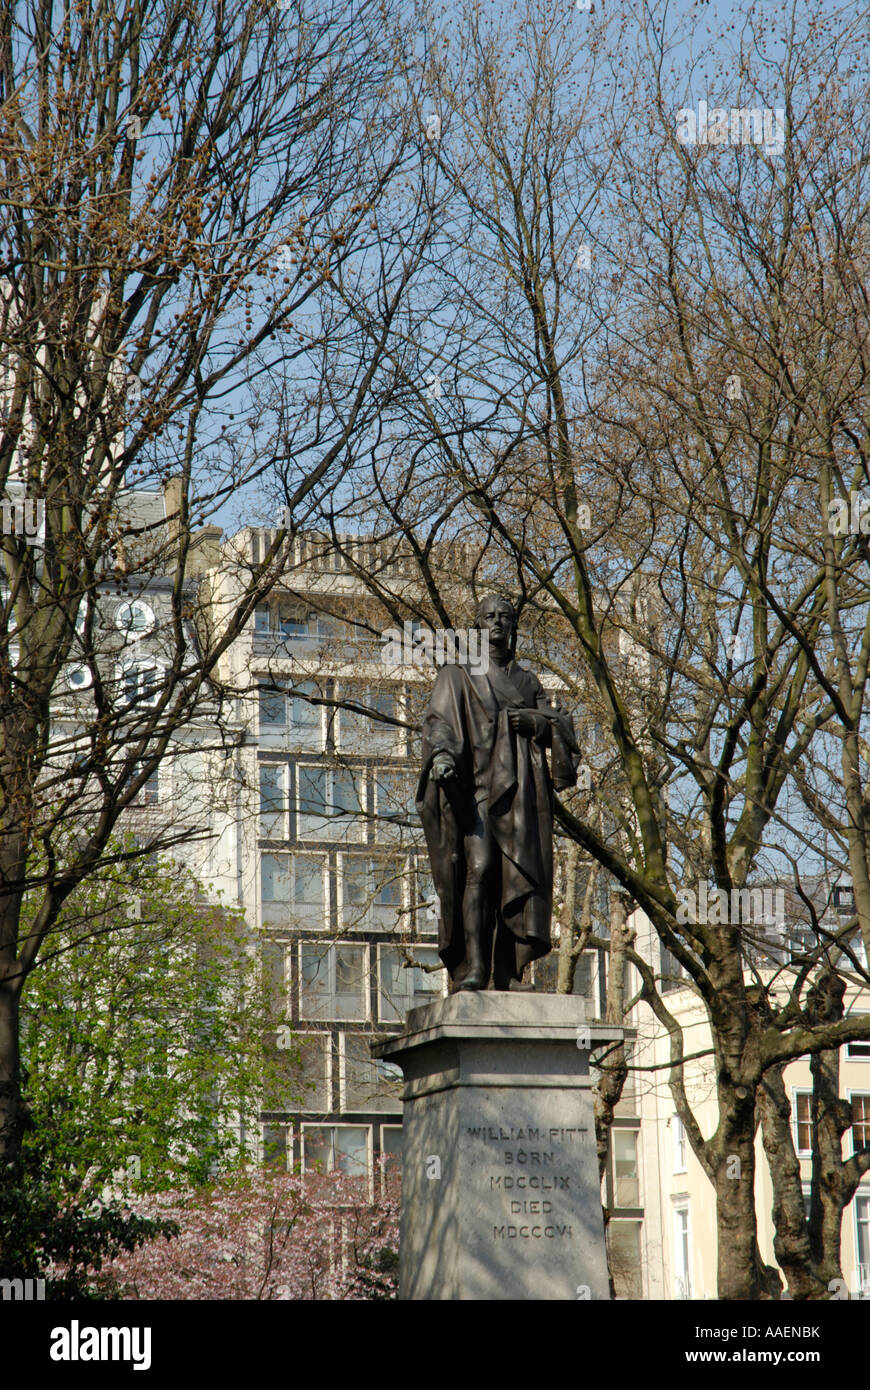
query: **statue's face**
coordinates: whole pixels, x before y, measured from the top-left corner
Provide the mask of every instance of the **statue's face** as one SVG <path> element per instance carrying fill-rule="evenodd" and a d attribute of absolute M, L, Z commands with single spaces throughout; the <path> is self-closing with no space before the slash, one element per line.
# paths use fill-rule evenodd
<path fill-rule="evenodd" d="M 483 600 L 476 615 L 476 625 L 479 629 L 488 631 L 490 642 L 496 646 L 510 646 L 516 624 L 516 613 L 508 600 L 493 596 Z"/>

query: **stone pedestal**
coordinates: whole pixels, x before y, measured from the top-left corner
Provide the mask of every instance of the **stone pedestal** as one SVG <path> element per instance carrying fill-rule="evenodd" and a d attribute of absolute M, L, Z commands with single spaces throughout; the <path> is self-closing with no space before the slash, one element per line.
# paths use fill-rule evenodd
<path fill-rule="evenodd" d="M 375 1046 L 374 1053 L 400 1066 L 404 1076 L 400 1298 L 408 1300 L 547 1300 L 609 1297 L 594 1129 L 589 1062 L 590 1047 L 622 1038 L 624 1029 L 586 1022 L 581 1001 L 573 996 L 472 991 L 457 993 L 409 1013 L 405 1032 Z"/>

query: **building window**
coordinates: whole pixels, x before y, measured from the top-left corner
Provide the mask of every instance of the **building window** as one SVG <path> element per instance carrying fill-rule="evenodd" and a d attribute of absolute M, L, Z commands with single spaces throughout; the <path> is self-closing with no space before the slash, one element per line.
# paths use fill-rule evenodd
<path fill-rule="evenodd" d="M 679 1116 L 674 1115 L 672 1119 L 674 1154 L 674 1173 L 679 1174 L 687 1171 L 687 1144 L 685 1128 Z"/>
<path fill-rule="evenodd" d="M 260 953 L 264 983 L 269 993 L 272 1014 L 278 1020 L 288 1017 L 287 983 L 285 949 L 281 942 L 265 940 L 260 943 Z"/>
<path fill-rule="evenodd" d="M 847 1043 L 846 1054 L 848 1060 L 866 1060 L 870 1059 L 870 1041 L 864 1042 L 852 1042 Z"/>
<path fill-rule="evenodd" d="M 261 1161 L 264 1167 L 282 1170 L 286 1170 L 289 1166 L 290 1148 L 287 1127 L 282 1125 L 271 1125 L 265 1124 L 262 1131 Z"/>
<path fill-rule="evenodd" d="M 853 1152 L 857 1152 L 870 1146 L 870 1094 L 856 1094 L 851 1094 Z"/>
<path fill-rule="evenodd" d="M 393 930 L 399 925 L 402 908 L 402 866 L 398 861 L 388 862 L 353 856 L 343 855 L 341 862 L 341 898 L 343 927 L 352 930 Z"/>
<path fill-rule="evenodd" d="M 325 858 L 318 856 L 262 853 L 260 857 L 261 873 L 261 920 L 272 922 L 278 921 L 311 929 L 322 929 L 325 923 Z"/>
<path fill-rule="evenodd" d="M 138 637 L 149 633 L 155 625 L 155 616 L 152 608 L 146 603 L 140 600 L 133 600 L 121 604 L 116 611 L 115 618 L 115 625 L 124 634 Z"/>
<path fill-rule="evenodd" d="M 617 1208 L 638 1208 L 640 1204 L 638 1161 L 638 1133 L 635 1129 L 613 1128 L 611 1131 L 612 1141 L 613 1204 Z"/>
<path fill-rule="evenodd" d="M 380 1150 L 383 1161 L 384 1172 L 401 1171 L 402 1143 L 402 1125 L 382 1125 L 380 1131 Z"/>
<path fill-rule="evenodd" d="M 793 1091 L 793 1109 L 795 1142 L 797 1154 L 810 1154 L 812 1150 L 812 1093 L 808 1091 Z"/>
<path fill-rule="evenodd" d="M 641 1222 L 612 1218 L 607 1225 L 607 1238 L 610 1270 L 613 1280 L 615 1298 L 620 1299 L 642 1299 L 641 1254 Z"/>
<path fill-rule="evenodd" d="M 397 750 L 399 726 L 389 721 L 397 719 L 398 705 L 396 691 L 373 688 L 359 688 L 344 685 L 340 697 L 373 712 L 371 715 L 343 708 L 339 711 L 339 746 L 344 753 L 393 752 Z"/>
<path fill-rule="evenodd" d="M 870 1196 L 858 1195 L 855 1200 L 856 1244 L 857 1267 L 855 1282 L 855 1292 L 870 1292 Z"/>
<path fill-rule="evenodd" d="M 93 681 L 93 672 L 87 665 L 75 665 L 67 669 L 66 676 L 66 681 L 69 688 L 75 692 L 83 691 L 91 688 Z"/>
<path fill-rule="evenodd" d="M 298 795 L 297 804 L 299 838 L 362 839 L 365 827 L 360 818 L 362 814 L 362 773 L 346 769 L 328 769 L 322 766 L 298 765 L 297 770 Z"/>
<path fill-rule="evenodd" d="M 293 1032 L 292 1045 L 286 1054 L 291 1060 L 292 1066 L 284 1073 L 284 1093 L 280 1099 L 263 1107 L 270 1110 L 278 1109 L 319 1114 L 327 1114 L 333 1110 L 331 1094 L 331 1040 L 329 1034 L 323 1033 Z"/>
<path fill-rule="evenodd" d="M 411 830 L 416 830 L 418 822 L 414 800 L 414 789 L 411 779 L 405 771 L 379 769 L 375 783 L 377 827 L 378 838 L 399 838 L 408 835 Z"/>
<path fill-rule="evenodd" d="M 852 884 L 837 884 L 833 890 L 833 903 L 838 913 L 848 916 L 855 913 L 855 903 L 854 890 Z"/>
<path fill-rule="evenodd" d="M 444 989 L 444 969 L 436 947 L 416 945 L 404 949 L 383 946 L 379 948 L 379 1019 L 385 1022 L 403 1021 L 406 1014 L 410 1009 L 425 1005 L 442 996 Z"/>
<path fill-rule="evenodd" d="M 282 746 L 319 751 L 323 746 L 322 723 L 322 706 L 311 701 L 322 696 L 320 688 L 314 680 L 296 683 L 291 689 L 263 683 L 258 686 L 259 736 L 275 746 L 279 735 Z"/>
<path fill-rule="evenodd" d="M 285 782 L 287 768 L 280 764 L 259 764 L 260 833 L 266 838 L 281 839 L 286 837 L 284 809 L 286 804 Z"/>
<path fill-rule="evenodd" d="M 260 684 L 258 688 L 259 714 L 259 726 L 261 733 L 266 729 L 277 729 L 286 727 L 287 719 L 287 699 L 285 691 Z"/>
<path fill-rule="evenodd" d="M 692 1299 L 690 1218 L 688 1202 L 674 1208 L 674 1231 L 675 1253 L 674 1263 L 675 1285 L 675 1296 L 679 1299 Z"/>
<path fill-rule="evenodd" d="M 300 1016 L 305 1019 L 364 1020 L 368 1017 L 368 991 L 367 948 L 343 943 L 304 942 L 299 945 L 300 973 Z"/>
<path fill-rule="evenodd" d="M 163 675 L 163 667 L 155 659 L 147 658 L 122 664 L 117 671 L 121 698 L 127 705 L 138 705 L 155 706 L 159 700 Z"/>
<path fill-rule="evenodd" d="M 417 931 L 421 933 L 437 933 L 440 919 L 440 902 L 428 867 L 418 863 L 416 875 L 415 919 Z"/>
<path fill-rule="evenodd" d="M 148 775 L 146 779 L 135 796 L 131 804 L 135 806 L 144 806 L 157 804 L 159 800 L 159 770 L 155 767 Z M 142 764 L 136 764 L 131 775 L 131 780 L 138 778 L 142 772 Z"/>
<path fill-rule="evenodd" d="M 341 1107 L 342 1111 L 369 1112 L 389 1111 L 401 1114 L 402 1072 L 396 1065 L 372 1057 L 370 1047 L 372 1035 L 346 1032 L 341 1035 L 342 1074 L 341 1093 Z"/>
<path fill-rule="evenodd" d="M 350 1177 L 363 1177 L 370 1171 L 370 1154 L 371 1132 L 369 1126 L 328 1126 L 302 1125 L 303 1156 L 303 1170 L 307 1172 L 316 1171 L 332 1172 L 339 1171 Z"/>

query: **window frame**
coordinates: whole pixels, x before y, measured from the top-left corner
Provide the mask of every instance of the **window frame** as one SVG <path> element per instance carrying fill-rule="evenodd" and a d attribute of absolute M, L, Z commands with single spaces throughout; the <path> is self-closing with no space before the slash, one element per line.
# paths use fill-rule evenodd
<path fill-rule="evenodd" d="M 791 1092 L 791 1111 L 792 1135 L 795 1148 L 795 1152 L 798 1157 L 812 1157 L 812 1129 L 813 1125 L 812 1106 L 812 1088 L 793 1086 Z M 810 1128 L 810 1140 L 809 1147 L 803 1149 L 800 1145 L 800 1128 L 802 1124 L 808 1124 Z M 806 1097 L 809 1101 L 809 1116 L 807 1120 L 801 1120 L 799 1115 L 798 1100 Z"/>
<path fill-rule="evenodd" d="M 114 627 L 129 640 L 136 640 L 153 632 L 157 621 L 155 612 L 151 605 L 144 600 L 139 598 L 123 600 L 115 610 L 113 617 Z M 121 614 L 126 610 L 132 611 L 137 610 L 144 615 L 144 624 L 140 629 L 128 624 L 121 623 Z"/>
<path fill-rule="evenodd" d="M 146 699 L 143 694 L 143 683 L 141 679 L 137 680 L 137 694 L 133 699 L 126 697 L 126 684 L 129 673 L 135 671 L 139 673 L 152 672 L 161 677 L 165 676 L 166 664 L 154 655 L 138 653 L 118 662 L 115 673 L 120 695 L 124 705 L 127 709 L 142 708 L 155 708 L 161 698 L 162 686 L 159 680 L 154 682 L 151 695 Z"/>
<path fill-rule="evenodd" d="M 296 981 L 299 1021 L 307 1023 L 367 1023 L 371 1021 L 370 956 L 368 943 L 314 938 L 306 935 L 293 942 L 296 971 Z M 337 1003 L 338 993 L 335 987 L 337 959 L 337 950 L 356 950 L 362 953 L 361 977 L 362 981 L 360 991 L 363 1011 L 360 1015 L 352 1016 L 336 1012 L 328 1012 L 314 1016 L 306 1011 L 303 970 L 303 949 L 313 946 L 323 950 L 328 958 L 329 984 L 328 999 L 331 1005 Z"/>
<path fill-rule="evenodd" d="M 849 1131 L 852 1148 L 852 1155 L 859 1153 L 870 1147 L 870 1090 L 863 1088 L 859 1089 L 846 1089 L 846 1097 L 854 1111 L 854 1101 L 859 1100 L 864 1102 L 864 1115 L 858 1123 L 866 1132 L 866 1143 L 861 1147 L 857 1147 L 855 1139 L 855 1124 L 854 1119 Z"/>
<path fill-rule="evenodd" d="M 307 1130 L 330 1130 L 334 1132 L 342 1129 L 364 1131 L 366 1136 L 366 1162 L 364 1174 L 349 1176 L 366 1176 L 371 1184 L 373 1143 L 372 1124 L 357 1123 L 345 1124 L 336 1122 L 324 1123 L 302 1121 L 300 1125 L 300 1160 L 302 1174 L 317 1171 L 307 1166 L 306 1144 Z M 330 1165 L 324 1170 L 328 1172 L 343 1171 L 334 1164 L 334 1156 L 337 1149 L 337 1142 L 333 1136 L 331 1143 Z"/>
<path fill-rule="evenodd" d="M 295 768 L 293 806 L 295 821 L 295 838 L 299 841 L 320 841 L 360 843 L 365 842 L 366 820 L 366 771 L 361 768 L 337 768 L 303 758 L 296 761 Z M 323 774 L 325 791 L 324 800 L 324 812 L 321 816 L 312 811 L 301 809 L 301 775 L 303 771 L 312 771 Z M 345 773 L 350 777 L 358 799 L 358 809 L 336 812 L 335 805 L 336 776 Z M 316 830 L 302 824 L 305 817 L 321 822 Z"/>
<path fill-rule="evenodd" d="M 338 1059 L 339 1063 L 339 1112 L 344 1113 L 402 1114 L 401 1095 L 395 1098 L 384 1095 L 383 1100 L 397 1103 L 399 1109 L 385 1110 L 375 1104 L 353 1102 L 349 1094 L 350 1089 L 348 1071 L 348 1039 L 360 1039 L 370 1044 L 375 1034 L 359 1032 L 352 1029 L 345 1029 L 338 1035 L 339 1041 Z M 371 1061 L 373 1069 L 377 1069 L 378 1059 L 370 1057 L 364 1060 Z"/>
<path fill-rule="evenodd" d="M 394 943 L 384 942 L 377 942 L 377 986 L 376 990 L 377 1018 L 378 1023 L 403 1023 L 403 1018 L 400 1012 L 396 1017 L 387 1017 L 382 1006 L 386 997 L 382 983 L 382 965 L 386 952 L 392 952 L 400 956 L 404 949 L 413 954 L 424 951 L 438 955 L 437 943 L 431 941 L 411 942 L 401 947 Z M 427 991 L 432 997 L 429 1003 L 444 997 L 444 978 L 442 974 L 438 992 Z M 417 991 L 412 992 L 408 991 L 403 995 L 404 999 L 414 1001 Z M 407 1008 L 424 1007 L 420 1003 L 410 1002 Z M 389 1007 L 396 1008 L 391 1002 Z"/>
<path fill-rule="evenodd" d="M 672 1200 L 672 1233 L 674 1244 L 673 1276 L 675 1297 L 682 1300 L 691 1300 L 693 1296 L 692 1243 L 692 1224 L 690 1198 L 682 1195 Z"/>
<path fill-rule="evenodd" d="M 325 930 L 328 924 L 329 904 L 328 859 L 325 853 L 296 847 L 290 849 L 273 850 L 269 849 L 258 850 L 258 867 L 259 921 L 265 928 L 272 929 L 278 920 L 267 915 L 267 908 L 273 904 L 285 906 L 286 910 L 282 918 L 288 926 L 310 933 Z M 320 911 L 317 918 L 299 920 L 299 903 L 296 896 L 296 872 L 298 859 L 316 863 L 320 871 L 321 890 Z M 288 891 L 287 897 L 266 899 L 263 893 L 263 861 L 267 858 L 286 862 Z M 316 905 L 302 903 L 303 907 Z"/>

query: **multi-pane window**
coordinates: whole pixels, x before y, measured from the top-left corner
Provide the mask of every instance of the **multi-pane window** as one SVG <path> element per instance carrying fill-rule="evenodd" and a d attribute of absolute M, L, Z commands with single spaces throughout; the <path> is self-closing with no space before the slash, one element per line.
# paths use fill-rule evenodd
<path fill-rule="evenodd" d="M 299 945 L 300 975 L 300 1017 L 307 1019 L 364 1020 L 368 1015 L 368 990 L 367 949 L 363 946 L 348 945 L 344 943 L 304 942 Z"/>
<path fill-rule="evenodd" d="M 402 1151 L 402 1129 L 400 1125 L 382 1125 L 380 1130 L 381 1142 L 381 1154 L 384 1161 L 385 1171 L 394 1170 L 400 1170 Z"/>
<path fill-rule="evenodd" d="M 440 904 L 428 866 L 418 865 L 416 876 L 415 916 L 417 930 L 426 933 L 438 931 L 440 916 Z"/>
<path fill-rule="evenodd" d="M 279 921 L 318 930 L 324 926 L 325 910 L 325 860 L 319 856 L 262 853 L 260 857 L 262 920 L 272 922 Z"/>
<path fill-rule="evenodd" d="M 370 1128 L 365 1126 L 302 1125 L 304 1171 L 339 1171 L 349 1176 L 365 1176 L 370 1168 Z"/>
<path fill-rule="evenodd" d="M 271 1009 L 276 1021 L 288 1017 L 287 979 L 286 972 L 285 947 L 281 942 L 262 940 L 260 947 L 260 952 L 264 981 L 269 994 Z"/>
<path fill-rule="evenodd" d="M 267 1035 L 266 1056 L 262 1092 L 262 1109 L 268 1112 L 286 1112 L 295 1111 L 326 1113 L 331 1110 L 330 1081 L 330 1051 L 328 1034 L 295 1033 L 289 1024 L 278 1025 L 274 1033 Z"/>
<path fill-rule="evenodd" d="M 299 1062 L 294 1068 L 292 1094 L 282 1108 L 312 1113 L 327 1113 L 332 1110 L 331 1095 L 331 1041 L 328 1033 L 294 1033 L 292 1047 L 294 1062 L 298 1051 Z"/>
<path fill-rule="evenodd" d="M 132 804 L 138 806 L 154 805 L 158 803 L 159 797 L 159 773 L 157 767 L 150 772 L 137 793 Z M 140 776 L 142 771 L 141 764 L 136 764 L 131 775 L 131 780 Z"/>
<path fill-rule="evenodd" d="M 342 855 L 341 887 L 342 922 L 345 929 L 368 930 L 393 930 L 399 923 L 402 910 L 402 873 L 400 863 L 380 861 L 360 856 Z"/>
<path fill-rule="evenodd" d="M 612 1219 L 608 1222 L 607 1237 L 610 1270 L 613 1278 L 615 1296 L 620 1299 L 642 1299 L 641 1254 L 641 1222 L 621 1219 Z"/>
<path fill-rule="evenodd" d="M 638 1159 L 638 1131 L 631 1129 L 614 1127 L 611 1131 L 612 1145 L 613 1192 L 614 1205 L 618 1208 L 636 1208 L 640 1206 Z"/>
<path fill-rule="evenodd" d="M 861 1195 L 855 1198 L 856 1248 L 858 1270 L 856 1283 L 862 1291 L 870 1289 L 870 1197 Z"/>
<path fill-rule="evenodd" d="M 853 1151 L 857 1152 L 862 1149 L 870 1147 L 870 1094 L 853 1094 L 851 1098 L 852 1116 Z"/>
<path fill-rule="evenodd" d="M 397 750 L 399 726 L 392 721 L 397 718 L 398 706 L 396 692 L 387 689 L 347 687 L 342 688 L 341 697 L 371 713 L 362 713 L 357 710 L 340 708 L 339 745 L 344 753 L 392 752 Z"/>
<path fill-rule="evenodd" d="M 262 1131 L 262 1162 L 265 1167 L 286 1170 L 289 1166 L 288 1161 L 289 1151 L 287 1127 L 282 1125 L 273 1125 L 265 1124 Z"/>
<path fill-rule="evenodd" d="M 282 729 L 286 727 L 287 721 L 287 701 L 286 692 L 261 683 L 258 689 L 259 713 L 259 726 L 261 733 L 266 729 Z"/>
<path fill-rule="evenodd" d="M 371 1057 L 370 1035 L 346 1032 L 341 1035 L 342 1068 L 341 1109 L 345 1111 L 384 1111 L 401 1112 L 401 1093 L 402 1079 L 401 1070 L 393 1064 Z"/>
<path fill-rule="evenodd" d="M 121 604 L 115 613 L 115 623 L 119 630 L 125 634 L 138 637 L 146 634 L 151 631 L 155 624 L 155 616 L 152 608 L 146 603 L 140 600 L 132 600 Z"/>
<path fill-rule="evenodd" d="M 389 1022 L 402 1021 L 410 1009 L 426 1005 L 443 994 L 444 982 L 444 969 L 436 948 L 427 946 L 411 946 L 405 949 L 386 947 L 379 947 L 379 1016 L 381 1021 Z"/>
<path fill-rule="evenodd" d="M 405 772 L 397 770 L 379 769 L 375 782 L 377 833 L 379 838 L 394 838 L 406 836 L 412 828 L 416 829 L 418 821 L 414 800 L 414 788 L 411 777 Z"/>
<path fill-rule="evenodd" d="M 795 1140 L 796 1149 L 799 1154 L 809 1154 L 812 1150 L 812 1094 L 808 1091 L 795 1091 L 793 1099 L 793 1109 Z"/>
<path fill-rule="evenodd" d="M 676 1298 L 689 1300 L 692 1296 L 691 1273 L 691 1255 L 689 1209 L 688 1203 L 674 1208 L 674 1227 L 675 1261 L 674 1268 Z"/>
<path fill-rule="evenodd" d="M 285 786 L 287 770 L 286 766 L 279 764 L 259 764 L 260 833 L 264 836 L 275 840 L 286 837 L 285 813 L 286 797 Z"/>
<path fill-rule="evenodd" d="M 322 766 L 299 764 L 297 768 L 297 829 L 300 838 L 361 839 L 364 831 L 364 824 L 360 819 L 362 811 L 362 773 L 344 768 L 331 769 Z"/>
<path fill-rule="evenodd" d="M 685 1172 L 687 1163 L 687 1142 L 685 1128 L 680 1117 L 675 1114 L 672 1118 L 674 1154 L 674 1174 Z"/>
<path fill-rule="evenodd" d="M 118 670 L 119 686 L 122 700 L 129 705 L 141 705 L 154 706 L 158 701 L 163 680 L 163 668 L 154 658 L 144 658 L 123 664 Z"/>
<path fill-rule="evenodd" d="M 260 737 L 269 746 L 281 746 L 319 750 L 323 747 L 322 726 L 322 706 L 311 701 L 323 695 L 315 681 L 298 682 L 291 688 L 261 683 L 258 690 Z"/>

